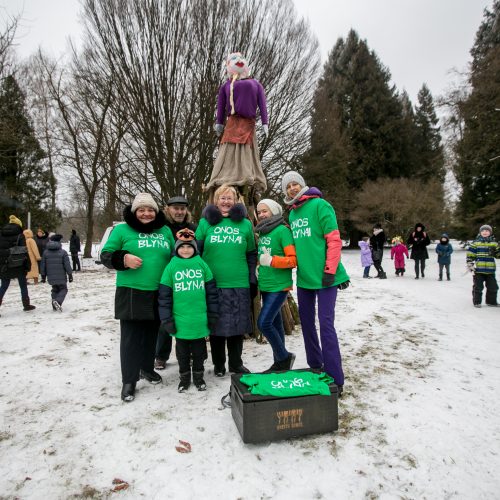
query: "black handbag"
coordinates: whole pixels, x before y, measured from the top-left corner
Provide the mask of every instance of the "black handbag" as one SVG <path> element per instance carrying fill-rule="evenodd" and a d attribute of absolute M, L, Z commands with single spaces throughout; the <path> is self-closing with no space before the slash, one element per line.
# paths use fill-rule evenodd
<path fill-rule="evenodd" d="M 15 246 L 11 247 L 9 250 L 9 255 L 6 262 L 7 268 L 12 269 L 24 268 L 26 262 L 28 258 L 28 250 L 26 246 L 19 246 L 19 239 L 21 235 L 18 235 L 17 241 Z"/>

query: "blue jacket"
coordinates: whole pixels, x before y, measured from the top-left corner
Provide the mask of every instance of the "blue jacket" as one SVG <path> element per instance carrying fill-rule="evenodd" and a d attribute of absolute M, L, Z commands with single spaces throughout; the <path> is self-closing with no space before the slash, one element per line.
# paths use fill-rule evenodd
<path fill-rule="evenodd" d="M 61 247 L 61 243 L 57 241 L 49 241 L 43 254 L 40 266 L 40 272 L 42 276 L 46 276 L 50 285 L 59 285 L 67 283 L 67 276 L 72 276 L 72 268 L 69 259 L 68 253 Z"/>
<path fill-rule="evenodd" d="M 451 262 L 451 255 L 453 252 L 453 248 L 451 244 L 449 243 L 444 244 L 442 243 L 438 243 L 435 250 L 438 255 L 438 263 L 444 265 L 450 264 Z"/>

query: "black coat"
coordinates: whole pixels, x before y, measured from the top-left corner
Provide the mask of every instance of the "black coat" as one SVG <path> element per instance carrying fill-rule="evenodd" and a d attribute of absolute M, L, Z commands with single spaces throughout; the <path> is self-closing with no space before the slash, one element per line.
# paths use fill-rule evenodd
<path fill-rule="evenodd" d="M 40 274 L 47 277 L 49 284 L 54 285 L 59 285 L 67 283 L 67 275 L 72 276 L 72 268 L 70 264 L 68 253 L 63 249 L 59 241 L 49 241 L 43 254 L 40 266 Z"/>
<path fill-rule="evenodd" d="M 420 231 L 416 231 L 416 229 L 410 234 L 407 240 L 407 245 L 411 250 L 410 258 L 416 260 L 425 259 L 429 258 L 428 252 L 426 247 L 430 244 L 430 239 L 428 235 L 425 231 L 425 226 L 419 226 L 423 229 Z"/>
<path fill-rule="evenodd" d="M 26 246 L 26 243 L 22 228 L 17 224 L 10 223 L 2 227 L 0 234 L 0 278 L 5 279 L 15 279 L 26 275 L 31 267 L 30 259 L 28 258 L 24 267 L 14 268 L 7 268 L 7 260 L 10 254 L 9 249 L 17 245 L 22 246 Z"/>
<path fill-rule="evenodd" d="M 37 235 L 34 236 L 34 239 L 37 245 L 40 256 L 42 256 L 48 242 L 49 241 L 47 232 L 41 238 Z"/>
<path fill-rule="evenodd" d="M 80 239 L 78 235 L 76 234 L 72 234 L 69 241 L 69 249 L 71 254 L 80 252 L 81 248 Z"/>
<path fill-rule="evenodd" d="M 370 238 L 370 245 L 372 249 L 372 251 L 381 250 L 383 251 L 385 242 L 386 242 L 386 236 L 384 231 L 382 231 L 376 235 L 374 233 Z"/>
<path fill-rule="evenodd" d="M 115 318 L 121 320 L 140 320 L 147 321 L 154 320 L 159 321 L 158 308 L 158 291 L 148 291 L 125 287 L 117 287 L 115 295 Z M 131 210 L 131 205 L 125 207 L 124 212 L 124 219 L 127 224 L 134 229 L 140 232 L 150 233 L 166 225 L 166 219 L 163 212 L 159 212 L 154 220 L 147 224 L 142 224 Z M 118 250 L 114 252 L 103 252 L 101 255 L 101 261 L 106 268 L 119 270 L 124 270 L 124 255 L 130 252 L 122 250 Z"/>

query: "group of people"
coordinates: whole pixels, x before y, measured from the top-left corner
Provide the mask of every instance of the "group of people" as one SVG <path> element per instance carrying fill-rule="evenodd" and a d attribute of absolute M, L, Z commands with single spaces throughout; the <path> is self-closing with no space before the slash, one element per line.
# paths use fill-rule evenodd
<path fill-rule="evenodd" d="M 52 284 L 51 295 L 51 306 L 54 311 L 62 311 L 62 304 L 68 292 L 67 282 L 73 282 L 73 271 L 81 271 L 78 255 L 80 248 L 80 240 L 74 229 L 70 241 L 70 251 L 73 261 L 73 267 L 71 267 L 68 254 L 61 246 L 62 234 L 49 234 L 39 227 L 35 236 L 30 228 L 23 230 L 22 221 L 14 215 L 10 215 L 8 223 L 0 231 L 0 276 L 1 280 L 0 295 L 0 306 L 13 278 L 18 281 L 24 311 L 31 311 L 37 307 L 31 303 L 28 290 L 29 280 L 33 280 L 33 284 L 37 286 L 41 275 L 41 282 Z M 14 254 L 18 258 L 13 258 Z"/>
<path fill-rule="evenodd" d="M 115 317 L 120 320 L 120 353 L 122 377 L 121 399 L 127 402 L 134 400 L 137 382 L 141 378 L 153 384 L 161 383 L 162 378 L 156 371 L 164 368 L 171 350 L 171 339 L 175 336 L 175 351 L 179 366 L 179 392 L 185 392 L 193 383 L 198 390 L 206 390 L 204 363 L 208 357 L 206 336 L 209 340 L 214 376 L 223 377 L 227 371 L 234 373 L 250 373 L 244 363 L 243 340 L 253 329 L 251 313 L 253 301 L 260 291 L 263 306 L 256 322 L 272 348 L 273 361 L 267 372 L 290 370 L 296 356 L 286 348 L 281 308 L 293 286 L 292 269 L 297 267 L 297 287 L 298 305 L 308 366 L 333 376 L 341 395 L 344 382 L 340 350 L 334 323 L 337 290 L 348 286 L 349 278 L 341 262 L 341 242 L 335 212 L 316 187 L 309 188 L 300 174 L 292 171 L 284 175 L 282 183 L 285 204 L 289 210 L 289 225 L 284 222 L 282 204 L 268 198 L 257 204 L 258 224 L 253 228 L 238 190 L 232 185 L 222 185 L 214 192 L 214 203 L 206 206 L 197 227 L 189 219 L 188 201 L 182 197 L 170 198 L 163 212 L 149 193 L 139 193 L 124 211 L 124 223 L 115 227 L 100 254 L 104 266 L 117 270 L 115 302 Z M 318 305 L 319 337 L 316 328 L 316 301 Z"/>
<path fill-rule="evenodd" d="M 486 294 L 485 301 L 488 306 L 498 306 L 497 299 L 498 285 L 495 278 L 496 267 L 495 258 L 500 258 L 500 248 L 493 235 L 492 227 L 488 225 L 482 225 L 477 236 L 468 247 L 466 257 L 467 267 L 473 275 L 473 306 L 481 307 L 483 291 L 486 287 Z M 396 236 L 392 239 L 391 258 L 394 262 L 396 276 L 403 276 L 405 272 L 405 257 L 415 260 L 415 279 L 425 278 L 425 261 L 430 258 L 426 247 L 430 244 L 430 239 L 423 224 L 417 223 L 404 244 L 401 236 Z M 373 228 L 373 233 L 371 237 L 365 236 L 358 243 L 361 254 L 361 264 L 363 268 L 363 278 L 370 278 L 369 272 L 373 264 L 378 272 L 376 278 L 384 279 L 387 277 L 381 265 L 384 245 L 386 241 L 386 237 L 381 225 L 377 223 Z M 451 281 L 450 266 L 453 247 L 449 240 L 448 234 L 443 233 L 435 249 L 439 270 L 438 280 L 442 282 L 445 271 L 447 281 Z M 407 252 L 411 248 L 411 255 Z"/>

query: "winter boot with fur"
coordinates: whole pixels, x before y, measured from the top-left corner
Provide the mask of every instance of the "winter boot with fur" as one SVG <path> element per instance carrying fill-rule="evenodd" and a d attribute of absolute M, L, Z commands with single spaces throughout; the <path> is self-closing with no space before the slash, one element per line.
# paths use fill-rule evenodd
<path fill-rule="evenodd" d="M 185 372 L 180 374 L 180 382 L 178 386 L 178 392 L 181 393 L 186 392 L 189 388 L 191 381 L 191 372 Z"/>
<path fill-rule="evenodd" d="M 30 300 L 29 297 L 25 297 L 27 298 L 22 298 L 23 308 L 24 311 L 28 311 L 36 309 L 36 307 L 35 306 L 30 304 Z"/>
<path fill-rule="evenodd" d="M 193 372 L 193 378 L 194 384 L 198 390 L 199 391 L 205 391 L 206 389 L 206 384 L 203 378 L 204 372 Z"/>

